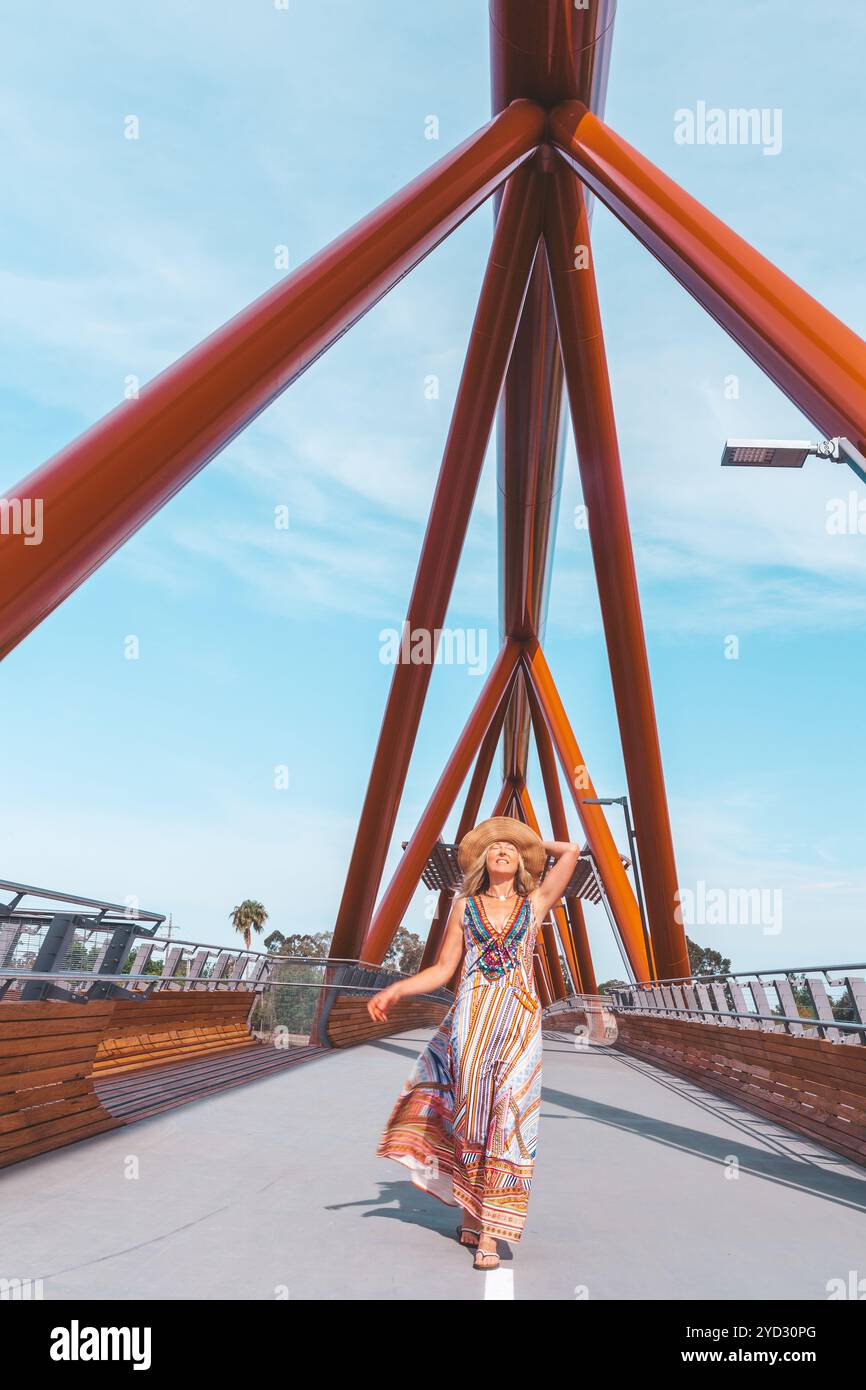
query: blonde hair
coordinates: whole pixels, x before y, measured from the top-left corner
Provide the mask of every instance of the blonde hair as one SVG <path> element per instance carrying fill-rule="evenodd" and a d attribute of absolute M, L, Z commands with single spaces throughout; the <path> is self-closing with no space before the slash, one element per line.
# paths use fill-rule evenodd
<path fill-rule="evenodd" d="M 465 873 L 458 889 L 453 893 L 453 898 L 470 896 L 488 890 L 490 883 L 487 867 L 487 855 L 490 848 L 489 843 L 474 859 Z M 521 852 L 516 847 L 518 858 L 518 866 L 514 878 L 514 889 L 519 895 L 526 896 L 537 886 L 536 881 L 526 868 Z"/>

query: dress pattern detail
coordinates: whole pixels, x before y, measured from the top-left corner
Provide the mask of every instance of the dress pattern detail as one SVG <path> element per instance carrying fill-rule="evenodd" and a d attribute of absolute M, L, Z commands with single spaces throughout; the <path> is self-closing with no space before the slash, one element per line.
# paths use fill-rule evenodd
<path fill-rule="evenodd" d="M 487 979 L 498 979 L 516 964 L 514 949 L 524 936 L 530 921 L 530 911 L 527 898 L 519 899 L 501 932 L 497 933 L 492 927 L 485 913 L 481 899 L 468 898 L 464 926 L 468 926 L 474 940 L 482 948 L 478 957 L 478 967 Z"/>
<path fill-rule="evenodd" d="M 376 1151 L 410 1168 L 413 1183 L 450 1204 L 463 1206 L 466 1225 L 512 1242 L 519 1241 L 524 1226 L 536 1154 L 542 1078 L 541 1006 L 534 984 L 533 955 L 539 925 L 528 897 L 520 898 L 500 932 L 490 924 L 479 896 L 468 897 L 464 917 L 464 957 L 454 1004 L 417 1060 L 392 1111 Z"/>

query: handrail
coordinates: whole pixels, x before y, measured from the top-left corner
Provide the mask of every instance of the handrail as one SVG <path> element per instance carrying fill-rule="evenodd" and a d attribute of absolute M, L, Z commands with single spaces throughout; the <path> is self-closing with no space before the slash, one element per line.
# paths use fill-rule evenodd
<path fill-rule="evenodd" d="M 831 1042 L 866 1045 L 866 980 L 861 976 L 866 966 L 855 964 L 802 967 L 793 971 L 781 968 L 709 973 L 675 979 L 614 984 L 608 989 L 613 1008 L 623 1014 L 655 1015 L 742 1028 L 755 1027 L 764 1032 L 783 1032 L 789 1036 L 807 1035 Z M 799 995 L 807 998 L 806 1012 L 801 1009 Z M 844 991 L 834 1002 L 829 990 Z M 773 993 L 780 1007 L 773 1012 Z"/>
<path fill-rule="evenodd" d="M 23 897 L 37 897 L 58 903 L 99 909 L 102 916 L 107 912 L 117 913 L 126 920 L 137 920 L 152 921 L 158 924 L 166 919 L 166 913 L 155 913 L 145 909 L 137 908 L 133 909 L 128 906 L 23 884 L 12 881 L 0 880 L 0 890 L 12 891 L 17 897 L 19 903 Z M 0 903 L 0 916 L 6 917 L 5 908 L 11 914 L 31 915 L 43 911 L 47 913 L 49 909 L 19 909 L 16 903 Z"/>
<path fill-rule="evenodd" d="M 681 977 L 669 977 L 639 982 L 629 982 L 620 988 L 643 989 L 672 984 L 687 984 L 695 982 L 720 981 L 735 978 L 748 978 L 774 975 L 797 976 L 813 973 L 827 974 L 839 971 L 866 970 L 866 963 L 847 963 L 849 964 L 787 967 L 769 967 L 765 969 L 721 972 L 693 975 Z"/>
<path fill-rule="evenodd" d="M 286 956 L 277 953 L 228 944 L 208 943 L 194 940 L 172 937 L 154 936 L 143 932 L 144 939 L 155 948 L 161 945 L 171 948 L 180 946 L 210 953 L 226 953 L 234 959 L 242 957 L 257 961 L 275 961 L 327 967 L 349 964 L 375 970 L 387 970 L 404 978 L 411 978 L 415 972 L 403 972 L 394 967 L 367 961 L 361 958 Z M 28 967 L 12 968 L 0 966 L 0 975 L 31 975 Z M 101 930 L 112 931 L 117 923 L 106 926 L 98 925 L 82 927 L 81 930 L 92 931 Z M 111 976 L 103 973 L 99 978 L 107 981 Z M 8 919 L 0 918 L 0 924 Z"/>
<path fill-rule="evenodd" d="M 144 995 L 154 992 L 161 984 L 177 982 L 191 994 L 208 984 L 243 993 L 245 985 L 259 995 L 267 989 L 310 989 L 374 994 L 380 991 L 382 985 L 365 985 L 357 981 L 285 980 L 263 977 L 251 980 L 224 978 L 214 981 L 202 976 L 191 978 L 187 974 L 125 973 L 99 974 L 86 970 L 38 971 L 0 967 L 0 978 L 68 984 L 79 980 L 90 987 L 107 983 L 125 985 L 138 981 L 148 987 L 136 992 Z M 310 964 L 346 965 L 397 978 L 411 978 L 404 973 L 381 965 L 372 965 L 344 957 L 338 962 L 322 958 L 296 957 L 269 957 L 275 962 L 296 964 L 306 966 Z M 454 993 L 443 986 L 440 990 L 412 996 L 434 1002 L 451 1002 Z"/>
<path fill-rule="evenodd" d="M 643 1005 L 638 1009 L 632 1009 L 620 1002 L 611 1000 L 608 1006 L 622 1012 L 673 1014 L 680 1017 L 691 1014 L 697 1021 L 709 1016 L 723 1020 L 731 1018 L 770 1022 L 774 1024 L 794 1024 L 803 1029 L 834 1028 L 863 1034 L 866 1042 L 866 1022 L 853 1022 L 777 1014 L 770 1015 L 732 1010 L 724 1011 L 708 1009 L 695 1010 L 682 1007 L 678 1008 L 653 1005 Z"/>
<path fill-rule="evenodd" d="M 807 1016 L 742 1011 L 734 1009 L 690 1008 L 687 1003 L 680 1005 L 662 1005 L 644 1002 L 643 997 L 636 1007 L 618 996 L 646 989 L 660 988 L 663 981 L 645 986 L 625 986 L 607 995 L 573 995 L 554 1001 L 543 1010 L 544 1016 L 566 1011 L 591 1009 L 593 1004 L 623 1014 L 657 1014 L 701 1022 L 710 1019 L 724 1023 L 728 1020 L 742 1020 L 756 1025 L 766 1023 L 774 1026 L 760 1031 L 785 1031 L 787 1036 L 794 1036 L 788 1024 L 807 1034 L 814 1029 L 822 1037 L 831 1030 L 858 1036 L 860 1042 L 866 1045 L 866 1020 L 851 1021 Z M 757 972 L 738 972 L 742 975 Z M 839 967 L 827 967 L 832 971 Z"/>

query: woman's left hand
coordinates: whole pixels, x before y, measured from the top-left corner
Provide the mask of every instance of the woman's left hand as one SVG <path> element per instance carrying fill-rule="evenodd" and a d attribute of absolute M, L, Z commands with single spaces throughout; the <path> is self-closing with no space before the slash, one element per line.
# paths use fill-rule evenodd
<path fill-rule="evenodd" d="M 389 1009 L 400 996 L 400 987 L 398 981 L 372 996 L 367 1005 L 371 1019 L 375 1022 L 386 1022 Z"/>

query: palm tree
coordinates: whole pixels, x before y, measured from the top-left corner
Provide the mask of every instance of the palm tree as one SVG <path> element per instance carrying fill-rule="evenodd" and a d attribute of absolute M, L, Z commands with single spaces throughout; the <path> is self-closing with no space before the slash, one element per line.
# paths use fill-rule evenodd
<path fill-rule="evenodd" d="M 261 902 L 247 899 L 233 909 L 229 915 L 235 930 L 243 934 L 245 947 L 249 950 L 251 943 L 251 930 L 261 933 L 268 914 Z"/>

